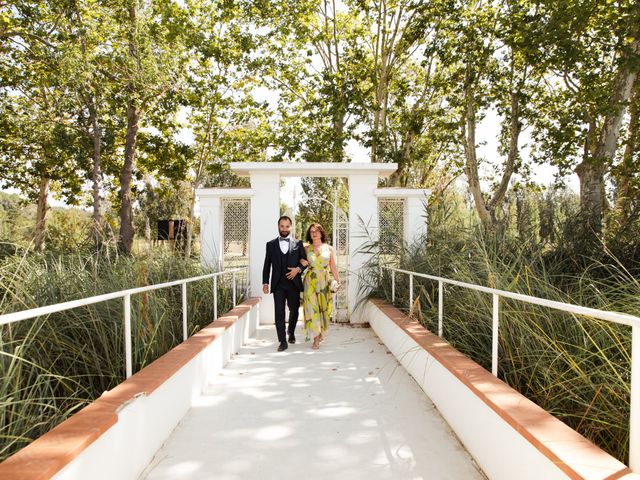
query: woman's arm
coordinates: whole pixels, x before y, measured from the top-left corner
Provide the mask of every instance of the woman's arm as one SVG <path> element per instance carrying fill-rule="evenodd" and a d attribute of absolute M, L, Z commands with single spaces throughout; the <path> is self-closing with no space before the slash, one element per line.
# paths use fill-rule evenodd
<path fill-rule="evenodd" d="M 329 265 L 333 276 L 335 280 L 339 283 L 341 283 L 340 280 L 338 271 L 335 260 L 335 256 L 333 247 L 330 247 L 330 256 Z"/>
<path fill-rule="evenodd" d="M 307 246 L 301 242 L 302 244 L 302 250 L 303 254 L 301 255 L 300 264 L 304 266 L 306 270 L 306 268 L 309 264 L 307 257 L 308 253 L 307 250 Z"/>

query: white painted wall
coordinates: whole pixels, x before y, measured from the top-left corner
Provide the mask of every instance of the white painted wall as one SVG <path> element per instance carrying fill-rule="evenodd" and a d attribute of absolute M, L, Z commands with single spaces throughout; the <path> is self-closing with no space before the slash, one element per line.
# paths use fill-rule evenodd
<path fill-rule="evenodd" d="M 405 218 L 405 238 L 408 243 L 411 244 L 422 237 L 427 233 L 426 202 L 427 196 L 417 194 L 407 196 L 405 205 L 406 209 Z"/>
<path fill-rule="evenodd" d="M 221 201 L 220 197 L 207 195 L 204 191 L 198 191 L 199 200 L 201 213 L 200 226 L 201 264 L 208 268 L 221 269 L 223 252 L 222 245 L 222 220 Z"/>
<path fill-rule="evenodd" d="M 251 185 L 254 195 L 251 201 L 251 228 L 250 251 L 250 279 L 251 295 L 256 296 L 261 296 L 262 308 L 260 319 L 262 324 L 271 324 L 275 323 L 273 296 L 269 294 L 262 294 L 262 272 L 266 250 L 266 243 L 278 236 L 278 230 L 277 221 L 280 215 L 280 174 L 271 172 L 252 172 L 250 177 Z"/>
<path fill-rule="evenodd" d="M 505 421 L 472 391 L 420 346 L 413 339 L 371 302 L 367 302 L 365 310 L 368 319 L 374 331 L 412 376 L 431 400 L 480 467 L 491 480 L 557 480 L 570 478 Z"/>
<path fill-rule="evenodd" d="M 219 338 L 211 343 L 150 395 L 141 395 L 122 407 L 118 413 L 118 421 L 54 477 L 57 480 L 76 480 L 80 479 L 103 480 L 117 480 L 137 479 L 176 426 L 205 388 L 230 359 L 231 355 L 239 350 L 245 338 L 255 335 L 260 315 L 260 304 L 258 303 Z"/>
<path fill-rule="evenodd" d="M 360 299 L 359 291 L 361 267 L 370 259 L 370 254 L 361 252 L 362 246 L 371 241 L 370 236 L 374 239 L 378 236 L 378 204 L 375 195 L 378 179 L 378 175 L 374 174 L 362 175 L 348 175 L 349 201 L 349 263 L 350 267 L 349 290 L 349 311 L 351 323 L 361 323 L 367 320 L 362 315 L 361 308 L 359 312 L 356 307 Z"/>

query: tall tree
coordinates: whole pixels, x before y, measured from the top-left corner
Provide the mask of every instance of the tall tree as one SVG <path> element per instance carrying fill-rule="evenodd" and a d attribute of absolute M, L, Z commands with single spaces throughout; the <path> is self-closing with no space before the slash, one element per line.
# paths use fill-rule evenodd
<path fill-rule="evenodd" d="M 625 145 L 620 161 L 612 169 L 612 173 L 615 183 L 615 206 L 612 218 L 613 223 L 612 228 L 614 234 L 628 233 L 632 235 L 634 223 L 640 219 L 640 82 L 636 81 L 634 91 L 630 103 L 628 129 Z"/>
<path fill-rule="evenodd" d="M 536 130 L 537 156 L 556 165 L 564 172 L 575 170 L 579 177 L 582 216 L 587 230 L 597 235 L 601 233 L 606 200 L 605 191 L 605 178 L 610 170 L 619 146 L 620 129 L 637 75 L 640 52 L 640 6 L 636 1 L 623 0 L 614 9 L 610 3 L 567 1 L 561 3 L 542 2 L 538 11 L 538 36 L 540 43 L 542 66 L 547 69 L 547 91 L 540 95 L 536 102 L 540 113 Z"/>
<path fill-rule="evenodd" d="M 368 48 L 370 63 L 369 75 L 371 92 L 370 121 L 370 134 L 371 162 L 384 162 L 384 146 L 387 140 L 388 114 L 391 84 L 397 74 L 413 56 L 424 40 L 419 23 L 419 13 L 422 2 L 411 0 L 364 0 L 354 2 L 359 8 L 364 27 L 364 43 Z"/>
<path fill-rule="evenodd" d="M 3 61 L 0 65 L 3 97 L 2 122 L 3 131 L 0 137 L 0 160 L 3 164 L 0 180 L 4 185 L 19 189 L 37 204 L 37 210 L 34 241 L 36 250 L 44 250 L 44 244 L 51 189 L 62 195 L 71 203 L 77 202 L 81 189 L 81 181 L 75 168 L 82 165 L 82 140 L 70 111 L 68 90 L 66 86 L 66 72 L 62 60 L 66 47 L 62 25 L 69 20 L 69 10 L 66 3 L 29 1 L 19 1 L 2 18 Z"/>
<path fill-rule="evenodd" d="M 111 45 L 118 39 L 118 28 L 112 20 L 112 6 L 96 0 L 69 3 L 70 21 L 65 24 L 64 33 L 68 44 L 62 60 L 66 71 L 66 85 L 74 102 L 72 106 L 79 127 L 87 139 L 88 147 L 87 156 L 91 159 L 86 178 L 91 182 L 92 234 L 95 245 L 99 247 L 103 238 L 103 201 L 105 172 L 113 168 L 119 140 L 117 133 L 122 127 L 124 112 L 116 96 L 119 93 L 115 75 L 111 72 L 111 67 L 115 61 L 114 51 Z"/>
<path fill-rule="evenodd" d="M 479 0 L 471 0 L 460 5 L 458 10 L 442 25 L 440 59 L 446 66 L 452 87 L 448 95 L 448 103 L 459 111 L 460 140 L 464 147 L 465 164 L 464 168 L 475 209 L 482 224 L 487 228 L 495 229 L 499 222 L 498 214 L 503 204 L 514 175 L 521 166 L 519 139 L 528 112 L 527 99 L 537 80 L 528 65 L 525 53 L 531 40 L 515 34 L 524 23 L 522 16 L 523 7 L 518 8 L 517 2 L 496 3 Z M 483 182 L 482 167 L 477 151 L 478 143 L 476 136 L 478 123 L 489 111 L 495 111 L 499 116 L 501 124 L 499 150 L 500 158 L 490 159 L 495 173 L 485 174 Z M 482 187 L 484 183 L 489 183 L 489 193 Z"/>
<path fill-rule="evenodd" d="M 442 0 L 415 5 L 418 15 L 414 18 L 411 35 L 422 39 L 417 41 L 415 53 L 399 68 L 389 85 L 389 97 L 387 109 L 387 134 L 381 152 L 385 160 L 397 163 L 399 169 L 390 177 L 389 184 L 395 186 L 415 186 L 435 188 L 446 187 L 449 181 L 439 182 L 444 177 L 455 178 L 459 173 L 460 167 L 461 147 L 457 134 L 455 109 L 451 109 L 446 102 L 449 86 L 445 68 L 438 54 L 438 47 L 442 41 L 439 33 L 442 20 L 453 6 L 450 0 Z"/>
<path fill-rule="evenodd" d="M 193 231 L 195 223 L 196 189 L 204 185 L 213 177 L 220 175 L 229 161 L 264 161 L 270 138 L 264 104 L 254 99 L 252 90 L 261 85 L 256 78 L 257 61 L 252 58 L 258 46 L 259 37 L 246 27 L 248 19 L 252 17 L 250 7 L 224 2 L 192 3 L 189 13 L 189 29 L 199 33 L 188 38 L 188 48 L 193 60 L 187 65 L 187 80 L 182 95 L 182 102 L 187 105 L 185 126 L 193 136 L 192 154 L 188 163 L 188 179 L 190 190 L 188 205 L 187 239 L 185 247 L 185 256 L 191 256 Z"/>
<path fill-rule="evenodd" d="M 176 4 L 165 2 L 157 2 L 149 4 L 138 4 L 138 0 L 126 0 L 119 9 L 117 18 L 125 26 L 122 37 L 124 49 L 119 57 L 118 79 L 122 86 L 124 100 L 126 104 L 126 127 L 123 164 L 120 174 L 120 190 L 119 194 L 120 212 L 119 246 L 122 252 L 128 255 L 131 251 L 134 237 L 132 184 L 136 167 L 138 136 L 144 116 L 161 100 L 181 87 L 181 74 L 186 60 L 181 27 L 184 23 L 184 8 Z"/>

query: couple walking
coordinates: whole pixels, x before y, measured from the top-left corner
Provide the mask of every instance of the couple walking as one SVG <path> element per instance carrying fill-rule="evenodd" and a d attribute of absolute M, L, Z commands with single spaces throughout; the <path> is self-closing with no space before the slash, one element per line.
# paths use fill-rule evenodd
<path fill-rule="evenodd" d="M 281 216 L 278 221 L 279 237 L 267 242 L 263 273 L 263 293 L 272 293 L 274 297 L 275 321 L 279 344 L 278 351 L 285 351 L 290 343 L 296 343 L 295 332 L 300 304 L 300 293 L 303 292 L 304 325 L 307 339 L 313 338 L 312 348 L 317 349 L 327 331 L 333 311 L 332 290 L 336 291 L 340 284 L 333 248 L 326 243 L 326 234 L 322 226 L 317 223 L 311 224 L 306 233 L 306 245 L 291 236 L 292 220 L 287 216 Z M 285 330 L 285 302 L 288 306 L 289 310 L 288 342 Z M 335 282 L 329 281 L 332 274 Z"/>

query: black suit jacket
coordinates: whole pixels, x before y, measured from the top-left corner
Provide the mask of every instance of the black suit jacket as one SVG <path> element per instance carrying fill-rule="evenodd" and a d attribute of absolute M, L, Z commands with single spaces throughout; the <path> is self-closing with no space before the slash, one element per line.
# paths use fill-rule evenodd
<path fill-rule="evenodd" d="M 280 259 L 281 252 L 278 237 L 266 243 L 266 253 L 263 270 L 263 285 L 270 283 L 271 293 L 276 289 L 283 276 L 281 269 Z M 306 269 L 300 262 L 301 258 L 306 260 L 306 253 L 302 241 L 293 238 L 290 243 L 290 247 L 287 256 L 287 267 L 299 267 L 302 271 L 293 279 L 293 283 L 299 291 L 303 291 L 302 276 L 302 272 Z M 271 281 L 269 281 L 269 274 L 271 271 Z M 288 273 L 288 269 L 284 274 Z"/>

